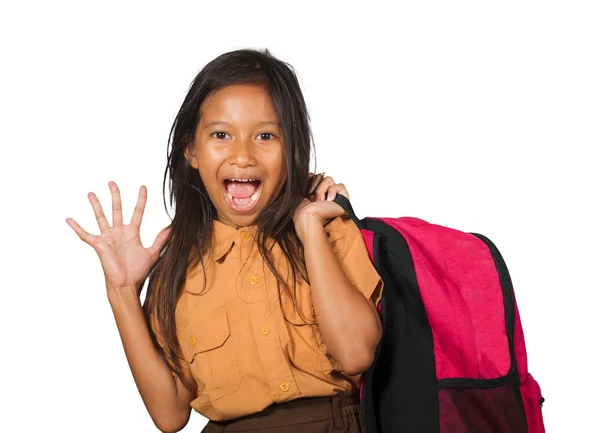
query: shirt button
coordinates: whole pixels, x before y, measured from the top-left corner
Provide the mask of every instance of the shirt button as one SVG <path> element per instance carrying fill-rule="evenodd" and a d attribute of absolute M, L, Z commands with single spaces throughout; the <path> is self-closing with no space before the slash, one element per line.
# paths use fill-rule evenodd
<path fill-rule="evenodd" d="M 244 239 L 248 239 L 249 237 L 248 233 L 244 230 L 243 229 L 240 233 L 241 238 Z"/>
<path fill-rule="evenodd" d="M 259 279 L 257 276 L 252 276 L 249 280 L 250 284 L 255 285 L 258 283 Z"/>
<path fill-rule="evenodd" d="M 290 385 L 288 383 L 284 382 L 280 384 L 280 387 L 281 391 L 286 392 L 288 392 L 290 389 Z"/>
<path fill-rule="evenodd" d="M 268 335 L 270 331 L 269 327 L 265 326 L 264 325 L 261 329 L 261 334 L 266 335 Z"/>
<path fill-rule="evenodd" d="M 190 346 L 193 347 L 195 346 L 196 342 L 196 338 L 193 336 L 191 336 L 188 341 L 189 341 Z"/>

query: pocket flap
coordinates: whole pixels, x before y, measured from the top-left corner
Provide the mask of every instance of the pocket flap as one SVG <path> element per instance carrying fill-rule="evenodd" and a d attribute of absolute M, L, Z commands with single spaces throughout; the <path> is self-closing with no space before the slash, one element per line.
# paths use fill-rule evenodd
<path fill-rule="evenodd" d="M 184 339 L 182 343 L 182 351 L 187 361 L 192 362 L 196 354 L 204 352 L 221 347 L 226 342 L 230 335 L 230 331 L 226 307 L 222 306 L 211 310 L 195 312 L 193 317 L 191 317 L 183 335 Z"/>

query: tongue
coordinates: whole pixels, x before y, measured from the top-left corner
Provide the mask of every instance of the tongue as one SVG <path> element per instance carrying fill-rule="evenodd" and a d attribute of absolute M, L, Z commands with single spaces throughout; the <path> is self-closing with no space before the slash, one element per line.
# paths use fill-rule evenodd
<path fill-rule="evenodd" d="M 227 189 L 228 193 L 232 195 L 232 197 L 241 199 L 242 198 L 247 198 L 251 197 L 256 190 L 257 186 L 254 182 L 227 182 Z"/>

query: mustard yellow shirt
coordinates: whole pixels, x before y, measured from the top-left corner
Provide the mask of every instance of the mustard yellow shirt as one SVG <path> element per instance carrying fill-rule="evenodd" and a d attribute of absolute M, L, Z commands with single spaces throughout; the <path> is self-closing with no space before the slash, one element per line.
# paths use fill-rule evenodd
<path fill-rule="evenodd" d="M 204 276 L 200 265 L 188 270 L 185 286 L 176 308 L 177 335 L 185 360 L 183 368 L 188 369 L 197 384 L 197 396 L 190 404 L 194 410 L 212 420 L 222 420 L 235 418 L 258 412 L 275 403 L 280 403 L 304 397 L 333 395 L 338 392 L 358 388 L 360 377 L 345 374 L 335 360 L 327 356 L 327 349 L 315 321 L 310 286 L 299 277 L 296 285 L 297 311 L 284 290 L 279 299 L 276 279 L 264 262 L 254 241 L 256 234 L 256 226 L 238 228 L 214 220 L 214 239 L 212 252 L 205 258 L 206 286 L 203 290 Z M 367 298 L 379 302 L 383 285 L 369 258 L 361 233 L 354 223 L 347 217 L 338 217 L 325 227 L 331 245 L 351 283 Z M 287 271 L 283 254 L 276 244 L 271 251 L 279 271 L 291 279 L 291 271 Z"/>

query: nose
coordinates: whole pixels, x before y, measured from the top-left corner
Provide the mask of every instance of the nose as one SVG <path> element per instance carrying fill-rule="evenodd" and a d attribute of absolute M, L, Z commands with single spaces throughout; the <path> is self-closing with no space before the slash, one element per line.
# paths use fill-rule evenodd
<path fill-rule="evenodd" d="M 233 141 L 230 147 L 230 153 L 228 159 L 228 163 L 231 165 L 236 165 L 241 168 L 244 168 L 256 165 L 256 158 L 254 154 L 254 142 L 250 139 L 244 138 L 240 138 Z"/>

